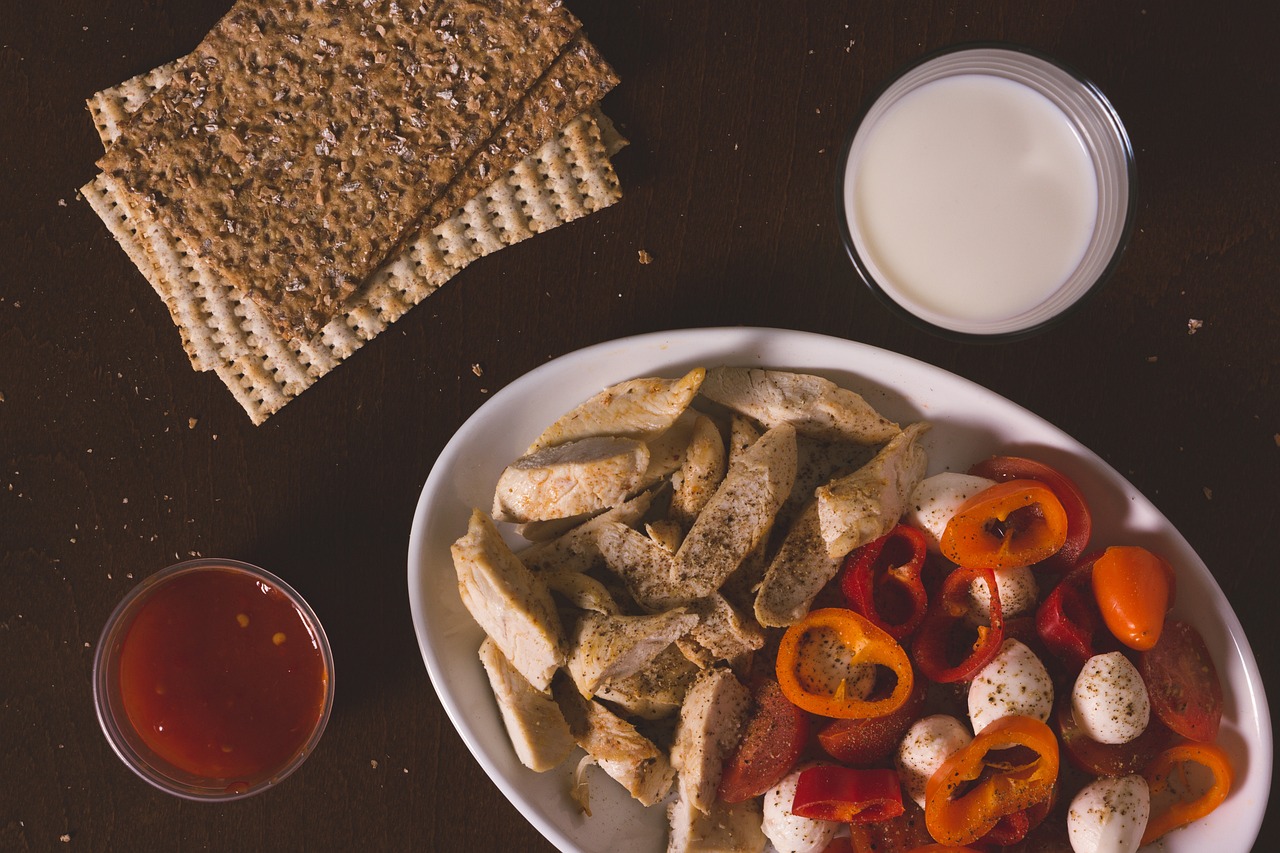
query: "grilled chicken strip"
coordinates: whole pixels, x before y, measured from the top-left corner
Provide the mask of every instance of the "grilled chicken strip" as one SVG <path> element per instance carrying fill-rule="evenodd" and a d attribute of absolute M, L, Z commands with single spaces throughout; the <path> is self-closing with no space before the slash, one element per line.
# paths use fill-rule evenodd
<path fill-rule="evenodd" d="M 703 415 L 696 415 L 692 432 L 692 436 L 679 471 L 673 477 L 674 493 L 669 517 L 686 530 L 690 528 L 698 515 L 706 505 L 725 475 L 727 454 L 723 439 L 711 419 Z"/>
<path fill-rule="evenodd" d="M 764 853 L 768 840 L 762 829 L 763 816 L 760 799 L 752 798 L 740 803 L 729 804 L 717 799 L 706 814 L 693 807 L 684 797 L 679 797 L 668 806 L 667 813 L 670 826 L 667 853 Z"/>
<path fill-rule="evenodd" d="M 750 702 L 750 692 L 727 668 L 711 668 L 703 671 L 688 691 L 681 711 L 674 744 L 671 751 L 671 764 L 677 770 L 680 796 L 695 809 L 705 814 L 709 813 L 715 801 L 722 773 L 724 757 L 737 742 Z"/>
<path fill-rule="evenodd" d="M 649 450 L 643 442 L 622 437 L 598 436 L 539 450 L 520 458 L 505 469 L 499 479 L 494 497 L 493 514 L 496 519 L 521 523 L 564 518 L 597 511 L 620 504 L 641 487 L 650 459 Z"/>
<path fill-rule="evenodd" d="M 829 556 L 838 560 L 852 550 L 889 532 L 904 513 L 910 496 L 924 475 L 927 465 L 927 455 L 916 441 L 930 427 L 924 421 L 908 427 L 890 442 L 866 465 L 852 474 L 834 481 L 816 491 L 821 534 Z"/>
<path fill-rule="evenodd" d="M 708 371 L 700 391 L 706 397 L 735 411 L 750 417 L 769 428 L 785 423 L 792 424 L 802 435 L 830 440 L 841 439 L 861 444 L 874 445 L 887 441 L 899 432 L 898 426 L 880 415 L 859 395 L 819 376 L 753 368 L 719 367 Z"/>
<path fill-rule="evenodd" d="M 546 690 L 554 673 L 566 660 L 565 644 L 559 619 L 549 591 L 543 582 L 525 567 L 504 542 L 492 521 L 480 509 L 474 509 L 470 518 L 467 534 L 456 541 L 451 550 L 463 603 L 510 663 L 537 690 Z"/>
<path fill-rule="evenodd" d="M 786 423 L 769 430 L 737 459 L 685 538 L 676 556 L 676 583 L 687 600 L 702 598 L 717 590 L 750 552 L 768 536 L 776 514 L 792 489 L 796 473 L 795 429 Z"/>
<path fill-rule="evenodd" d="M 533 545 L 519 552 L 518 556 L 525 565 L 535 571 L 551 570 L 584 572 L 591 568 L 601 557 L 596 543 L 596 536 L 600 527 L 612 521 L 633 526 L 649 511 L 654 495 L 653 491 L 645 491 L 633 498 L 587 520 L 553 540 Z"/>
<path fill-rule="evenodd" d="M 829 556 L 821 535 L 817 502 L 813 500 L 792 525 L 773 559 L 769 564 L 755 599 L 754 612 L 760 624 L 769 627 L 783 627 L 791 625 L 806 614 L 818 593 L 838 572 L 841 560 Z"/>
<path fill-rule="evenodd" d="M 544 772 L 557 766 L 572 752 L 575 742 L 559 706 L 548 693 L 538 691 L 511 665 L 491 638 L 486 638 L 480 648 L 480 658 L 487 674 L 507 731 L 518 758 L 527 767 L 537 772 Z"/>
<path fill-rule="evenodd" d="M 555 569 L 537 573 L 550 591 L 557 594 L 578 610 L 595 612 L 608 615 L 621 613 L 621 609 L 610 592 L 600 581 L 585 573 L 566 569 Z"/>
<path fill-rule="evenodd" d="M 678 712 L 690 687 L 700 671 L 699 667 L 688 660 L 676 645 L 670 645 L 637 672 L 625 678 L 613 680 L 601 686 L 595 697 L 617 706 L 629 716 L 652 720 L 666 718 Z"/>
<path fill-rule="evenodd" d="M 527 454 L 549 447 L 596 436 L 616 436 L 647 440 L 667 430 L 685 410 L 698 392 L 707 371 L 697 367 L 679 379 L 647 378 L 629 380 L 607 388 L 564 415 L 544 431 L 528 449 Z"/>
<path fill-rule="evenodd" d="M 666 797 L 672 787 L 675 772 L 664 752 L 626 721 L 595 701 L 582 698 L 570 685 L 557 680 L 554 693 L 578 745 L 586 751 L 608 775 L 624 786 L 632 796 L 646 806 L 652 806 Z"/>
<path fill-rule="evenodd" d="M 699 616 L 699 623 L 677 642 L 678 648 L 690 661 L 705 669 L 718 661 L 725 661 L 737 672 L 748 661 L 751 653 L 765 645 L 765 632 L 755 620 L 740 613 L 719 593 L 713 594 L 690 605 L 689 610 Z"/>
<path fill-rule="evenodd" d="M 594 695 L 603 684 L 632 675 L 651 661 L 665 648 L 697 624 L 697 616 L 681 608 L 651 616 L 633 616 L 587 613 L 579 621 L 573 637 L 567 668 L 583 697 Z"/>

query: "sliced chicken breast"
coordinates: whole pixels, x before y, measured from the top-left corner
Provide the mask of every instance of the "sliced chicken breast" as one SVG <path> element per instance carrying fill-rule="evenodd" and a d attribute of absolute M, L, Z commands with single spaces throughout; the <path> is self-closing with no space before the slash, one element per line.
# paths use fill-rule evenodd
<path fill-rule="evenodd" d="M 567 668 L 583 697 L 594 695 L 603 684 L 634 674 L 655 658 L 660 652 L 697 624 L 697 616 L 681 608 L 652 616 L 633 616 L 587 613 L 580 619 L 573 636 Z"/>
<path fill-rule="evenodd" d="M 777 513 L 793 487 L 796 471 L 795 428 L 784 424 L 771 429 L 742 454 L 731 468 L 687 535 L 676 555 L 677 584 L 689 600 L 704 597 L 717 590 L 750 552 L 767 538 Z"/>
<path fill-rule="evenodd" d="M 737 742 L 750 702 L 750 692 L 727 668 L 711 668 L 703 671 L 690 688 L 683 704 L 671 754 L 671 764 L 677 770 L 680 795 L 693 808 L 705 814 L 710 812 L 716 800 L 725 755 Z"/>
<path fill-rule="evenodd" d="M 830 440 L 842 439 L 861 444 L 878 444 L 890 440 L 899 430 L 898 426 L 880 415 L 859 395 L 819 376 L 753 368 L 719 367 L 707 372 L 700 392 L 709 399 L 747 416 L 769 428 L 785 423 L 792 424 L 802 435 Z"/>
<path fill-rule="evenodd" d="M 667 811 L 670 828 L 667 853 L 763 853 L 768 843 L 762 829 L 762 810 L 758 797 L 740 803 L 730 804 L 716 800 L 707 814 L 693 807 L 687 799 L 679 797 L 669 805 Z"/>
<path fill-rule="evenodd" d="M 721 660 L 737 671 L 749 661 L 751 653 L 765 645 L 765 633 L 755 619 L 740 613 L 720 594 L 714 593 L 709 596 L 692 603 L 688 609 L 699 617 L 699 621 L 686 635 L 677 641 L 677 646 L 686 657 L 700 668 L 706 668 Z"/>
<path fill-rule="evenodd" d="M 817 501 L 812 500 L 792 525 L 766 571 L 755 598 L 754 613 L 760 624 L 769 627 L 787 627 L 808 613 L 815 597 L 840 569 L 840 559 L 829 556 L 821 533 Z"/>
<path fill-rule="evenodd" d="M 637 524 L 649 510 L 655 493 L 650 490 L 592 517 L 552 540 L 538 543 L 520 551 L 517 555 L 525 565 L 534 571 L 546 571 L 550 570 L 586 572 L 601 559 L 596 542 L 596 535 L 601 526 L 611 522 L 617 522 L 628 526 Z"/>
<path fill-rule="evenodd" d="M 669 517 L 686 530 L 690 528 L 698 515 L 710 500 L 726 473 L 727 457 L 724 441 L 712 420 L 704 415 L 696 415 L 691 439 L 679 470 L 673 476 L 674 493 Z"/>
<path fill-rule="evenodd" d="M 597 436 L 619 436 L 644 440 L 657 435 L 668 429 L 685 410 L 698 392 L 706 372 L 701 368 L 696 368 L 679 379 L 647 378 L 628 380 L 605 389 L 561 417 L 541 434 L 529 448 L 526 454 L 548 447 Z"/>
<path fill-rule="evenodd" d="M 505 543 L 491 520 L 479 509 L 472 511 L 467 534 L 455 542 L 451 549 L 462 601 L 475 619 L 519 673 L 537 690 L 546 690 L 554 673 L 566 660 L 566 647 L 559 618 L 549 591 L 543 582 L 525 567 Z"/>
<path fill-rule="evenodd" d="M 621 613 L 621 609 L 611 593 L 599 580 L 586 573 L 563 569 L 556 569 L 538 573 L 538 577 L 544 582 L 550 591 L 558 595 L 578 610 L 595 612 L 608 615 Z"/>
<path fill-rule="evenodd" d="M 925 421 L 911 425 L 891 441 L 866 465 L 852 474 L 834 481 L 816 491 L 821 532 L 829 556 L 839 559 L 852 550 L 889 532 L 905 512 L 908 501 L 917 484 L 922 480 L 927 466 L 927 455 L 916 441 L 930 427 Z"/>
<path fill-rule="evenodd" d="M 676 645 L 670 645 L 635 673 L 625 678 L 613 680 L 601 686 L 595 697 L 620 708 L 627 716 L 653 720 L 666 718 L 678 712 L 690 687 L 700 671 L 699 667 L 687 659 Z"/>
<path fill-rule="evenodd" d="M 517 756 L 525 766 L 537 772 L 544 772 L 558 766 L 572 751 L 576 743 L 559 707 L 550 694 L 536 690 L 509 662 L 492 639 L 486 638 L 480 648 L 480 658 L 490 681 L 505 726 Z"/>
<path fill-rule="evenodd" d="M 598 511 L 622 503 L 641 486 L 649 461 L 649 450 L 643 442 L 622 437 L 598 436 L 539 450 L 520 458 L 505 469 L 499 479 L 494 497 L 493 514 L 496 519 L 520 523 L 565 518 Z"/>
<path fill-rule="evenodd" d="M 689 602 L 694 598 L 677 584 L 676 555 L 661 543 L 627 526 L 615 522 L 601 525 L 597 528 L 596 545 L 598 552 L 609 569 L 621 578 L 634 601 L 643 609 L 652 613 L 662 612 Z"/>

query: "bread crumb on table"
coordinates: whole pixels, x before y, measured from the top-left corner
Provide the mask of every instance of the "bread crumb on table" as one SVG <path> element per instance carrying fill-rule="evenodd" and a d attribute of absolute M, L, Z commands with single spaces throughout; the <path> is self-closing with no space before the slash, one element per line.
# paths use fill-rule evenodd
<path fill-rule="evenodd" d="M 652 262 L 652 256 L 645 249 L 640 249 L 638 252 L 638 259 L 640 264 L 647 265 Z"/>

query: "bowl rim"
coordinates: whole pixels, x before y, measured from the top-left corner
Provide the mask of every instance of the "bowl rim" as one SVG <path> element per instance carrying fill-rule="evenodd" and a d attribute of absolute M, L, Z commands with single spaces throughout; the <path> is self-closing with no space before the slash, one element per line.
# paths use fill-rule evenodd
<path fill-rule="evenodd" d="M 146 577 L 123 596 L 106 619 L 95 650 L 92 671 L 92 686 L 95 711 L 100 726 L 111 748 L 126 766 L 142 779 L 160 791 L 188 800 L 200 802 L 228 802 L 252 796 L 280 783 L 298 769 L 315 749 L 331 717 L 335 696 L 334 662 L 330 643 L 318 616 L 304 598 L 288 583 L 270 571 L 246 562 L 228 558 L 202 557 L 169 565 Z M 120 632 L 150 594 L 179 575 L 218 570 L 249 575 L 268 584 L 285 595 L 312 632 L 321 655 L 326 681 L 320 714 L 308 738 L 292 758 L 242 790 L 232 790 L 225 786 L 204 788 L 170 777 L 139 753 L 130 743 L 124 732 L 132 728 L 127 719 L 121 720 L 111 701 L 110 677 L 112 664 L 117 660 Z"/>
<path fill-rule="evenodd" d="M 891 313 L 915 327 L 952 341 L 989 344 L 1013 342 L 1035 336 L 1058 324 L 1079 310 L 1113 275 L 1121 262 L 1132 236 L 1137 208 L 1137 179 L 1136 157 L 1129 135 L 1115 107 L 1097 85 L 1071 65 L 1038 50 L 1018 43 L 995 40 L 979 40 L 959 43 L 929 51 L 893 71 L 872 93 L 847 132 L 841 150 L 834 181 L 834 197 L 840 237 L 846 252 L 862 281 L 874 295 Z M 855 138 L 870 112 L 890 88 L 906 75 L 927 64 L 953 54 L 979 50 L 1002 51 L 1023 55 L 1056 67 L 1080 84 L 1085 93 L 1097 102 L 1116 132 L 1124 161 L 1127 180 L 1124 219 L 1116 245 L 1107 263 L 1088 287 L 1073 302 L 1041 321 L 1025 328 L 988 333 L 962 331 L 938 325 L 917 315 L 890 296 L 873 276 L 854 245 L 844 191 L 850 156 Z"/>

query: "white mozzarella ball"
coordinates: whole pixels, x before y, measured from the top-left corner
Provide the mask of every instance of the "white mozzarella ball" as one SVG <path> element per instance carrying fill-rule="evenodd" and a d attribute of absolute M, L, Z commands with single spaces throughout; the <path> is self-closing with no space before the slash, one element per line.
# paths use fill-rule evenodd
<path fill-rule="evenodd" d="M 1046 723 L 1053 709 L 1054 694 L 1052 681 L 1044 665 L 1032 650 L 1018 640 L 1009 639 L 1004 641 L 996 657 L 981 669 L 970 685 L 968 696 L 968 709 L 973 731 L 978 734 L 989 724 L 1005 716 L 1018 715 L 1032 717 Z"/>
<path fill-rule="evenodd" d="M 949 715 L 939 714 L 925 717 L 915 722 L 907 732 L 899 746 L 895 758 L 895 763 L 903 788 L 918 805 L 924 808 L 926 786 L 931 776 L 952 755 L 969 744 L 974 738 L 962 722 Z"/>
<path fill-rule="evenodd" d="M 1072 694 L 1072 709 L 1075 720 L 1087 736 L 1100 743 L 1109 744 L 1123 744 L 1136 739 L 1147 727 L 1150 717 L 1150 706 L 1148 694 L 1139 672 L 1123 654 L 1119 651 L 1092 657 L 1086 663 L 1076 680 Z"/>
<path fill-rule="evenodd" d="M 811 763 L 800 766 L 764 794 L 763 806 L 762 830 L 779 853 L 817 853 L 825 848 L 835 836 L 841 825 L 835 822 L 811 819 L 794 815 L 791 811 L 800 774 L 806 769 L 817 765 Z"/>
<path fill-rule="evenodd" d="M 1029 566 L 993 570 L 1000 601 L 1003 618 L 1008 619 L 1033 610 L 1036 606 L 1038 595 L 1038 586 L 1034 573 Z M 970 588 L 970 617 L 976 623 L 986 623 L 990 620 L 991 594 L 985 578 L 974 578 Z"/>
<path fill-rule="evenodd" d="M 960 506 L 971 497 L 994 485 L 995 481 L 981 477 L 953 472 L 945 472 L 923 479 L 912 493 L 904 519 L 905 523 L 925 533 L 928 550 L 939 553 L 939 542 L 947 524 Z"/>
<path fill-rule="evenodd" d="M 1150 815 L 1150 793 L 1148 784 L 1142 776 L 1134 774 L 1125 777 L 1096 779 L 1080 791 L 1071 803 L 1067 819 L 1070 842 L 1075 853 L 1132 853 L 1138 849 Z"/>

